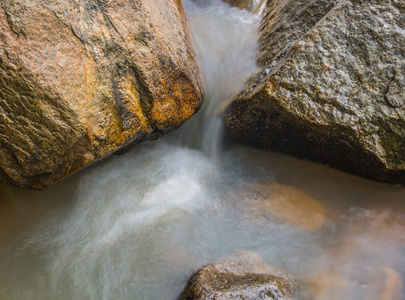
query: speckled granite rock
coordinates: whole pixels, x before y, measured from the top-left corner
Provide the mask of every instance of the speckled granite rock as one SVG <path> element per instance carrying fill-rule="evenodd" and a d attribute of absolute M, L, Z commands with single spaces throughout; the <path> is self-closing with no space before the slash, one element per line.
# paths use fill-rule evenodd
<path fill-rule="evenodd" d="M 261 46 L 259 60 L 261 72 L 251 79 L 243 91 L 229 106 L 226 113 L 226 136 L 230 140 L 284 153 L 327 164 L 345 171 L 378 181 L 401 184 L 405 183 L 405 2 L 401 0 L 384 1 L 380 0 L 267 0 L 261 32 Z"/>
<path fill-rule="evenodd" d="M 197 66 L 186 29 L 182 5 L 180 0 L 63 0 L 59 1 L 37 0 L 2 0 L 0 8 L 0 180 L 20 186 L 41 189 L 118 150 L 141 141 L 156 138 L 178 127 L 199 109 L 203 97 Z"/>
<path fill-rule="evenodd" d="M 178 300 L 233 300 L 237 299 L 252 300 L 276 299 L 280 300 L 295 299 L 299 290 L 297 285 L 292 277 L 268 266 L 258 254 L 247 251 L 241 251 L 224 260 L 206 265 L 194 274 L 190 279 Z"/>

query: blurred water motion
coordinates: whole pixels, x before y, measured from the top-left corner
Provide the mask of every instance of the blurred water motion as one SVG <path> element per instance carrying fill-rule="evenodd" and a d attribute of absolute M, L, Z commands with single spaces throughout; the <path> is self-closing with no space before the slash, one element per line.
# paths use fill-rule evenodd
<path fill-rule="evenodd" d="M 205 264 L 244 249 L 259 252 L 271 265 L 291 272 L 302 284 L 307 299 L 395 300 L 404 298 L 403 281 L 405 274 L 405 188 L 378 184 L 310 163 L 284 156 L 235 146 L 222 152 L 220 143 L 221 121 L 217 113 L 255 69 L 255 58 L 258 18 L 245 10 L 240 10 L 217 0 L 184 0 L 207 96 L 204 108 L 178 132 L 158 141 L 144 144 L 124 156 L 114 157 L 99 165 L 89 168 L 43 192 L 27 191 L 0 185 L 0 299 L 42 299 L 176 299 L 192 271 Z"/>

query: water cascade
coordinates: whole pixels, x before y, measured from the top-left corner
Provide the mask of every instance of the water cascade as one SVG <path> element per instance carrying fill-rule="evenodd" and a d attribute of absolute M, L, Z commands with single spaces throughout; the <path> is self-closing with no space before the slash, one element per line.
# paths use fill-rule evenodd
<path fill-rule="evenodd" d="M 310 299 L 383 299 L 381 293 L 390 288 L 401 289 L 401 277 L 405 279 L 405 188 L 374 183 L 317 165 L 284 156 L 236 146 L 224 151 L 220 146 L 221 120 L 219 114 L 229 99 L 255 70 L 255 54 L 259 17 L 216 0 L 183 0 L 201 70 L 206 96 L 205 107 L 177 132 L 157 141 L 143 144 L 125 155 L 112 158 L 101 164 L 87 169 L 43 192 L 25 191 L 0 185 L 0 300 L 101 299 L 176 299 L 192 272 L 204 264 L 220 259 L 240 250 L 251 250 L 261 254 L 269 264 L 287 271 L 302 282 L 304 296 Z"/>
<path fill-rule="evenodd" d="M 204 90 L 206 94 L 206 101 L 200 112 L 191 119 L 182 129 L 180 135 L 180 140 L 184 146 L 198 149 L 208 155 L 214 156 L 218 154 L 221 142 L 222 122 L 220 115 L 231 97 L 243 87 L 243 83 L 256 72 L 256 49 L 258 33 L 259 18 L 245 10 L 239 10 L 219 1 L 185 1 L 184 3 L 188 14 L 189 24 L 199 64 Z"/>

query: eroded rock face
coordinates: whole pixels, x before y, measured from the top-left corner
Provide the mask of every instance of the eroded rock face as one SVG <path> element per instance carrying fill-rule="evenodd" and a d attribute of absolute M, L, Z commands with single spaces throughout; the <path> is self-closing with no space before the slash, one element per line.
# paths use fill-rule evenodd
<path fill-rule="evenodd" d="M 243 91 L 228 107 L 226 115 L 226 135 L 231 140 L 285 153 L 327 164 L 345 171 L 378 181 L 405 184 L 405 43 L 405 3 L 400 0 L 385 1 L 377 0 L 297 0 L 267 0 L 267 7 L 263 12 L 264 18 L 261 28 L 261 46 L 259 60 L 261 72 L 251 79 Z"/>
<path fill-rule="evenodd" d="M 191 277 L 179 299 L 180 300 L 205 300 L 212 299 L 221 300 L 242 299 L 247 300 L 270 299 L 276 299 L 280 300 L 287 299 L 295 299 L 298 292 L 298 287 L 294 280 L 291 276 L 281 272 L 268 266 L 258 254 L 248 251 L 241 251 L 228 258 L 218 262 L 209 264 L 205 266 L 198 271 Z"/>
<path fill-rule="evenodd" d="M 156 138 L 178 127 L 199 109 L 203 98 L 197 66 L 186 29 L 182 5 L 180 0 L 65 0 L 59 1 L 37 0 L 2 0 L 0 8 L 0 178 L 4 181 L 24 187 L 41 189 L 122 148 L 144 140 Z"/>

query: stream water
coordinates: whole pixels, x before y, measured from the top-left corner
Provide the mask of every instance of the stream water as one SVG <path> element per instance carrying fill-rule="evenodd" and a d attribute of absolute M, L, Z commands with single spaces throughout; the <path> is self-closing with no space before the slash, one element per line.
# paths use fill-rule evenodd
<path fill-rule="evenodd" d="M 304 299 L 395 300 L 404 299 L 402 279 L 405 275 L 405 188 L 375 183 L 321 166 L 284 156 L 236 146 L 223 150 L 220 141 L 222 121 L 218 116 L 229 98 L 256 69 L 255 63 L 258 17 L 216 0 L 183 0 L 200 66 L 207 99 L 202 110 L 176 132 L 157 141 L 143 144 L 126 155 L 111 158 L 103 163 L 85 170 L 43 192 L 29 191 L 0 185 L 0 300 L 97 299 L 152 299 L 176 299 L 192 272 L 206 263 L 220 259 L 240 250 L 256 251 L 271 265 L 290 272 L 302 283 Z"/>

